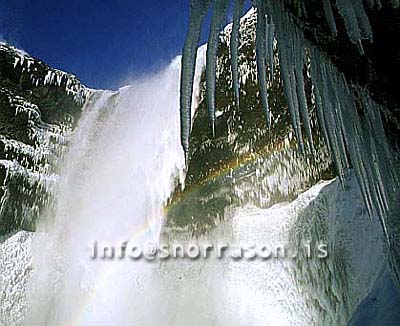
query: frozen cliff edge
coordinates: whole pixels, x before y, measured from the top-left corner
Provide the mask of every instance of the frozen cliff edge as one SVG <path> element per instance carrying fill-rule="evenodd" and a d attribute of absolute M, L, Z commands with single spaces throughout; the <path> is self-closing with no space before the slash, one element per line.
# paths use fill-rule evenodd
<path fill-rule="evenodd" d="M 74 75 L 52 68 L 41 61 L 16 48 L 5 43 L 0 43 L 0 192 L 0 235 L 11 234 L 19 229 L 34 230 L 36 220 L 43 208 L 48 204 L 57 179 L 57 162 L 65 149 L 68 140 L 68 136 L 74 128 L 80 116 L 83 105 L 92 92 L 89 88 L 85 87 Z"/>

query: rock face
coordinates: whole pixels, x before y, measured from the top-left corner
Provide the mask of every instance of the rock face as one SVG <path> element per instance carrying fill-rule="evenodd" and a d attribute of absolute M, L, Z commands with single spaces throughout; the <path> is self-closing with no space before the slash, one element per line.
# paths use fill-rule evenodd
<path fill-rule="evenodd" d="M 190 148 L 184 192 L 177 189 L 169 209 L 169 224 L 180 227 L 188 227 L 194 232 L 202 232 L 213 227 L 228 205 L 237 205 L 251 202 L 260 207 L 269 207 L 275 203 L 292 199 L 321 179 L 334 177 L 330 159 L 316 123 L 315 112 L 309 82 L 307 95 L 313 124 L 312 128 L 316 138 L 316 154 L 312 156 L 311 149 L 306 149 L 305 153 L 300 153 L 292 131 L 291 122 L 281 83 L 278 57 L 275 50 L 275 70 L 273 75 L 267 70 L 270 108 L 272 117 L 270 129 L 267 125 L 259 93 L 255 55 L 256 12 L 251 9 L 248 14 L 242 18 L 240 28 L 239 70 L 240 80 L 240 107 L 236 108 L 232 83 L 229 50 L 231 25 L 227 26 L 220 37 L 221 41 L 218 51 L 216 95 L 216 132 L 214 138 L 208 120 L 205 96 L 205 80 L 204 75 L 201 81 L 200 101 L 194 118 L 190 141 Z"/>
<path fill-rule="evenodd" d="M 371 7 L 365 6 L 373 34 L 372 42 L 366 40 L 362 42 L 364 53 L 362 55 L 356 45 L 351 42 L 346 31 L 345 22 L 340 14 L 335 1 L 331 1 L 333 17 L 336 24 L 337 34 L 333 36 L 325 16 L 323 6 L 324 1 L 305 0 L 294 2 L 286 7 L 291 13 L 297 24 L 301 26 L 307 39 L 328 55 L 339 71 L 344 73 L 347 79 L 369 90 L 372 99 L 387 109 L 382 115 L 386 125 L 386 133 L 389 140 L 399 151 L 400 112 L 399 108 L 400 96 L 398 89 L 398 77 L 400 73 L 400 35 L 400 8 L 395 8 L 394 2 L 388 1 L 392 6 L 382 1 L 383 6 L 379 7 L 378 1 L 376 6 Z"/>
<path fill-rule="evenodd" d="M 91 91 L 81 84 L 77 78 L 64 72 L 51 68 L 42 62 L 11 46 L 1 43 L 0 48 L 0 196 L 0 235 L 4 235 L 20 229 L 29 230 L 34 230 L 36 219 L 48 201 L 57 179 L 57 159 L 61 156 L 67 142 L 67 137 L 74 127 L 82 109 L 83 104 Z"/>
<path fill-rule="evenodd" d="M 371 7 L 365 6 L 373 34 L 372 42 L 366 40 L 361 43 L 365 53 L 361 54 L 356 45 L 351 42 L 346 31 L 345 23 L 334 0 L 330 2 L 337 31 L 336 35 L 332 34 L 325 16 L 322 1 L 305 0 L 297 3 L 304 8 L 300 9 L 293 3 L 286 6 L 305 32 L 308 39 L 329 54 L 334 63 L 338 66 L 339 70 L 345 73 L 349 79 L 362 86 L 368 87 L 375 101 L 383 105 L 391 107 L 398 107 L 400 98 L 395 86 L 397 82 L 400 66 L 398 59 L 400 52 L 400 42 L 398 37 L 400 16 L 400 8 L 394 8 L 387 4 Z"/>

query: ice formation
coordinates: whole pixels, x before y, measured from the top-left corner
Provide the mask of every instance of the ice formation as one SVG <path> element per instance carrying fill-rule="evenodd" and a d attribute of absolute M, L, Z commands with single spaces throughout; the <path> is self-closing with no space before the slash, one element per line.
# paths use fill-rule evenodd
<path fill-rule="evenodd" d="M 0 189 L 0 214 L 2 218 L 1 225 L 3 232 L 11 232 L 13 227 L 32 230 L 41 208 L 45 207 L 51 199 L 58 181 L 58 161 L 65 151 L 68 140 L 72 130 L 73 116 L 66 113 L 63 121 L 49 120 L 46 114 L 46 108 L 31 102 L 36 100 L 29 95 L 30 90 L 26 93 L 20 92 L 19 87 L 13 88 L 4 83 L 4 86 L 0 87 L 0 98 L 3 104 L 1 113 L 9 119 L 9 124 L 15 124 L 17 128 L 4 128 L 0 137 L 0 147 L 4 155 L 0 161 L 0 169 L 4 177 Z M 93 91 L 85 87 L 75 76 L 59 70 L 51 68 L 39 60 L 32 57 L 23 51 L 4 43 L 0 43 L 0 51 L 5 69 L 13 69 L 21 85 L 21 90 L 25 87 L 36 91 L 36 89 L 53 90 L 68 97 L 74 105 L 80 108 Z M 9 221 L 13 222 L 16 226 L 9 226 Z"/>
<path fill-rule="evenodd" d="M 267 15 L 266 16 L 266 20 L 265 24 L 266 32 L 265 30 L 266 44 L 266 54 L 265 52 L 266 59 L 270 69 L 270 75 L 272 80 L 274 73 L 274 41 L 275 27 L 271 17 Z"/>
<path fill-rule="evenodd" d="M 238 56 L 239 38 L 240 18 L 242 14 L 244 4 L 244 0 L 234 0 L 233 24 L 232 26 L 231 41 L 230 45 L 231 63 L 232 74 L 233 86 L 235 95 L 236 107 L 239 108 L 239 90 L 240 86 L 239 82 L 238 65 Z"/>
<path fill-rule="evenodd" d="M 271 39 L 276 38 L 282 83 L 295 134 L 299 144 L 300 151 L 305 151 L 303 132 L 306 136 L 308 147 L 313 150 L 313 139 L 305 90 L 305 71 L 311 76 L 313 105 L 316 109 L 319 124 L 338 172 L 339 178 L 343 179 L 349 167 L 353 167 L 365 202 L 371 215 L 378 215 L 390 246 L 394 249 L 392 254 L 398 266 L 400 257 L 397 253 L 396 244 L 396 225 L 398 219 L 395 215 L 399 186 L 393 159 L 388 147 L 380 115 L 380 108 L 370 97 L 368 91 L 357 86 L 349 84 L 343 74 L 339 72 L 327 56 L 308 42 L 298 24 L 294 23 L 291 14 L 285 5 L 296 5 L 300 9 L 300 15 L 307 15 L 306 6 L 295 0 L 257 0 L 252 3 L 258 9 L 257 18 L 256 46 L 258 77 L 261 101 L 268 117 L 268 101 L 266 77 L 266 60 L 272 72 L 273 66 L 273 46 Z M 322 5 L 326 20 L 333 36 L 337 35 L 336 21 L 332 11 L 333 4 L 343 19 L 348 37 L 358 48 L 362 55 L 364 51 L 362 43 L 365 39 L 372 42 L 373 35 L 370 23 L 362 0 L 336 0 L 335 4 L 329 0 L 323 0 Z M 184 53 L 182 76 L 182 82 L 185 88 L 181 94 L 181 114 L 188 119 L 187 114 L 190 109 L 190 92 L 186 91 L 192 89 L 193 61 L 188 59 L 188 55 Z M 193 11 L 191 21 L 199 22 L 195 30 L 192 22 L 188 35 L 187 42 L 193 39 L 197 40 L 205 10 Z M 369 0 L 367 6 L 379 9 L 383 6 L 399 8 L 399 0 L 375 1 Z M 182 124 L 182 142 L 184 150 L 188 153 L 189 143 L 190 125 L 187 121 Z M 236 24 L 231 39 L 231 59 L 235 60 L 237 56 Z M 236 100 L 238 103 L 238 77 L 236 63 L 232 63 L 232 70 Z M 211 76 L 215 65 L 214 55 L 208 58 L 206 68 Z M 214 16 L 218 17 L 223 12 L 215 12 L 218 6 L 214 6 Z M 208 94 L 214 94 L 215 89 L 208 89 Z M 215 82 L 207 85 L 215 88 Z M 191 53 L 195 54 L 195 49 L 191 48 Z"/>
<path fill-rule="evenodd" d="M 15 55 L 14 68 L 20 67 L 22 71 L 28 73 L 32 83 L 36 86 L 44 86 L 49 85 L 62 86 L 68 95 L 72 95 L 77 104 L 83 104 L 92 92 L 92 90 L 82 85 L 78 79 L 73 75 L 57 69 L 49 69 L 44 78 L 37 76 L 38 69 L 37 65 L 43 65 L 43 63 L 35 59 L 25 52 L 5 43 L 0 42 L 0 50 L 9 53 L 14 57 Z"/>
<path fill-rule="evenodd" d="M 221 30 L 222 26 L 225 21 L 228 7 L 228 0 L 215 0 L 213 10 L 214 14 L 212 19 L 207 52 L 206 79 L 207 88 L 206 91 L 206 97 L 209 116 L 212 129 L 213 137 L 215 134 L 215 122 L 216 118 L 215 114 L 215 97 L 216 75 L 217 53 L 218 46 L 219 42 L 219 34 Z"/>
<path fill-rule="evenodd" d="M 265 43 L 267 38 L 266 33 L 266 16 L 265 6 L 263 1 L 257 1 L 257 20 L 258 22 L 256 32 L 256 52 L 257 68 L 259 87 L 260 94 L 262 103 L 265 113 L 268 127 L 270 123 L 270 111 L 268 103 L 267 88 L 266 63 L 266 48 Z"/>
<path fill-rule="evenodd" d="M 191 14 L 188 33 L 183 50 L 182 59 L 181 88 L 180 86 L 181 96 L 180 95 L 181 120 L 181 141 L 183 149 L 187 153 L 189 149 L 189 138 L 191 126 L 191 112 L 192 102 L 193 84 L 195 72 L 195 67 L 197 54 L 197 50 L 200 38 L 201 28 L 211 0 L 191 0 L 190 7 Z"/>
<path fill-rule="evenodd" d="M 50 199 L 48 195 L 52 194 L 57 180 L 57 175 L 55 170 L 56 162 L 66 148 L 66 140 L 71 131 L 67 126 L 46 123 L 42 120 L 39 108 L 23 98 L 4 88 L 0 88 L 0 95 L 8 99 L 10 105 L 3 108 L 4 112 L 10 110 L 9 114 L 28 124 L 24 136 L 28 139 L 29 143 L 13 139 L 11 135 L 0 135 L 0 145 L 3 149 L 4 159 L 0 159 L 0 168 L 4 170 L 5 176 L 1 189 L 2 193 L 0 201 L 0 216 L 6 216 L 23 217 L 19 224 L 26 226 L 32 224 L 39 214 L 39 207 L 47 204 Z M 34 202 L 30 200 L 33 193 L 41 193 Z M 17 192 L 20 196 L 18 201 L 12 201 Z"/>

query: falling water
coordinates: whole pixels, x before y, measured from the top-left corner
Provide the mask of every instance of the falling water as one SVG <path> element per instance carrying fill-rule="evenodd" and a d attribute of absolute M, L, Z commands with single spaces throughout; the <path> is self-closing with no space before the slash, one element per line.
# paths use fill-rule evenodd
<path fill-rule="evenodd" d="M 158 238 L 163 220 L 163 204 L 173 189 L 176 178 L 182 177 L 184 159 L 179 140 L 179 114 L 178 105 L 180 61 L 178 57 L 167 69 L 156 75 L 138 81 L 115 92 L 97 92 L 86 105 L 85 113 L 71 142 L 70 149 L 62 168 L 58 198 L 53 212 L 44 218 L 34 239 L 34 258 L 33 263 L 35 270 L 29 289 L 26 325 L 128 325 L 138 319 L 141 312 L 133 307 L 149 308 L 151 301 L 144 305 L 145 299 L 141 293 L 151 273 L 151 265 L 142 262 L 110 261 L 90 261 L 90 245 L 95 241 L 116 246 L 127 240 L 141 243 Z"/>

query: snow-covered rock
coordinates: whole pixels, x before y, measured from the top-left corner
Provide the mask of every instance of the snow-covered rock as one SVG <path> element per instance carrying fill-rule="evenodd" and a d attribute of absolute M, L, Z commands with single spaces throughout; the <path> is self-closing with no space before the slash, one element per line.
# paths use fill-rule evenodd
<path fill-rule="evenodd" d="M 34 230 L 35 222 L 41 211 L 48 203 L 57 181 L 57 162 L 65 149 L 69 135 L 73 129 L 80 114 L 84 103 L 93 91 L 83 85 L 75 76 L 59 70 L 51 68 L 41 61 L 32 57 L 23 51 L 4 43 L 0 43 L 0 186 L 0 234 L 7 234 L 19 229 Z"/>

